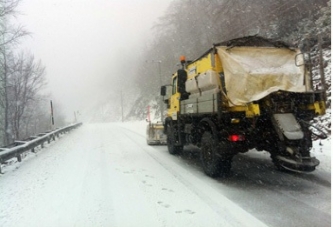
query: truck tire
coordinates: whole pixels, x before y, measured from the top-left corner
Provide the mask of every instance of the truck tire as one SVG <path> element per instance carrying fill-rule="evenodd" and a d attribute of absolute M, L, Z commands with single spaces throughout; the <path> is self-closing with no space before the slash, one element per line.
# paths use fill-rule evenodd
<path fill-rule="evenodd" d="M 231 157 L 226 157 L 224 158 L 219 155 L 219 145 L 218 147 L 219 142 L 213 135 L 211 132 L 207 131 L 203 134 L 201 141 L 201 160 L 204 171 L 207 175 L 214 178 L 223 174 L 229 173 L 231 168 Z"/>
<path fill-rule="evenodd" d="M 178 136 L 177 130 L 174 125 L 169 125 L 167 128 L 167 142 L 168 150 L 170 154 L 175 155 L 181 153 L 183 150 L 183 145 L 175 145 L 177 144 Z"/>

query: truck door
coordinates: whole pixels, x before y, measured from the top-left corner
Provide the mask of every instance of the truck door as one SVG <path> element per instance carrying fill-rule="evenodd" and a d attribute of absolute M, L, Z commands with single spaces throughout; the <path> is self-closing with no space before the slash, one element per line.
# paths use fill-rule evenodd
<path fill-rule="evenodd" d="M 177 85 L 178 81 L 178 76 L 176 76 L 173 78 L 172 85 L 172 94 L 170 100 L 170 107 L 168 111 L 168 115 L 172 117 L 173 120 L 177 120 L 177 113 L 179 112 L 180 98 L 180 92 L 179 94 Z"/>

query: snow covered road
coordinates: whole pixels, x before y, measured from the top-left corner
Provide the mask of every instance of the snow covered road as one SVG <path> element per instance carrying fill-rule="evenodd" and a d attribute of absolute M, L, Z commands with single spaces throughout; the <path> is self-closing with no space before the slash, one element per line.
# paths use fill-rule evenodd
<path fill-rule="evenodd" d="M 268 158 L 263 158 L 263 154 L 251 153 L 234 157 L 233 175 L 228 178 L 212 179 L 204 175 L 199 162 L 197 149 L 188 147 L 181 156 L 168 155 L 167 146 L 146 146 L 144 128 L 134 129 L 134 127 L 118 123 L 119 124 L 98 124 L 84 125 L 37 153 L 37 157 L 31 155 L 20 164 L 14 164 L 12 168 L 6 166 L 7 172 L 0 176 L 0 226 L 113 226 L 193 226 L 330 226 L 331 200 L 330 194 L 331 188 L 330 171 L 320 169 L 310 174 L 287 174 L 276 171 Z"/>

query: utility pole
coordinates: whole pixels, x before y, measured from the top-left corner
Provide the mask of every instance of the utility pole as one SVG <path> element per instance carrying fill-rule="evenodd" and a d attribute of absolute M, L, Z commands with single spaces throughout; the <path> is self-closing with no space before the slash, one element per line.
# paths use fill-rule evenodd
<path fill-rule="evenodd" d="M 9 109 L 8 90 L 8 74 L 7 61 L 6 50 L 4 46 L 3 50 L 4 64 L 4 76 L 3 80 L 4 90 L 4 94 L 5 98 L 4 103 L 4 110 L 5 114 L 4 118 L 4 131 L 5 129 L 4 137 L 5 135 L 4 141 L 5 145 L 8 145 L 10 142 L 9 123 Z"/>
<path fill-rule="evenodd" d="M 318 36 L 319 55 L 319 62 L 320 78 L 323 92 L 325 102 L 326 100 L 327 102 L 326 88 L 326 84 L 324 71 L 323 60 L 322 42 L 322 37 L 320 33 Z"/>
<path fill-rule="evenodd" d="M 53 107 L 52 100 L 50 100 L 51 115 L 51 130 L 53 130 L 54 126 L 54 122 Z"/>
<path fill-rule="evenodd" d="M 77 123 L 77 115 L 75 110 L 74 113 L 74 123 Z"/>
<path fill-rule="evenodd" d="M 121 100 L 121 111 L 122 119 L 122 123 L 124 121 L 123 110 L 123 96 L 122 91 L 121 89 L 120 94 L 121 98 L 120 96 Z"/>

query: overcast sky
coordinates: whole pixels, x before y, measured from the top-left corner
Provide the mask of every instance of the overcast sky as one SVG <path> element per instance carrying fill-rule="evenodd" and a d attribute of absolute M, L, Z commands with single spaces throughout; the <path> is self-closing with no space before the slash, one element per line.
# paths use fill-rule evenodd
<path fill-rule="evenodd" d="M 112 88 L 112 80 L 108 79 L 123 70 L 123 62 L 119 62 L 123 53 L 136 53 L 140 52 L 151 35 L 151 28 L 158 18 L 163 15 L 172 0 L 22 0 L 18 9 L 21 14 L 18 18 L 19 22 L 33 35 L 29 38 L 25 38 L 22 44 L 24 49 L 32 52 L 37 59 L 41 59 L 47 70 L 48 89 L 65 110 L 66 115 L 82 109 L 100 96 L 100 90 L 104 87 Z"/>

